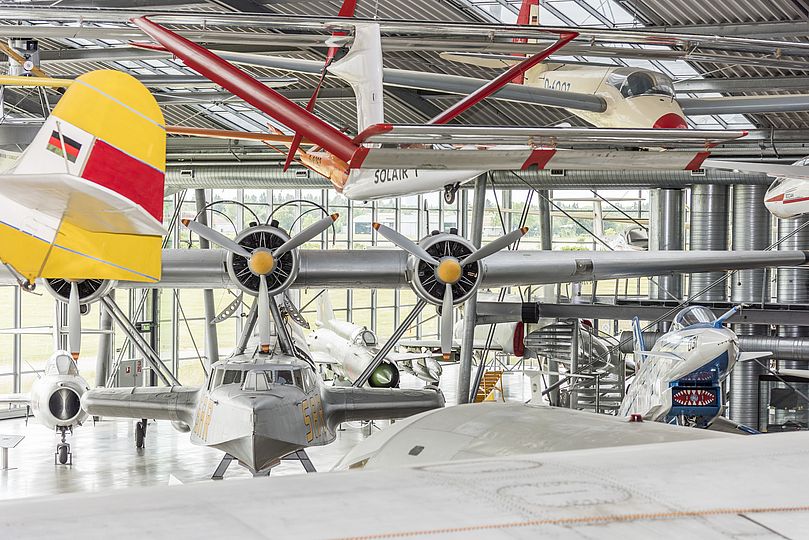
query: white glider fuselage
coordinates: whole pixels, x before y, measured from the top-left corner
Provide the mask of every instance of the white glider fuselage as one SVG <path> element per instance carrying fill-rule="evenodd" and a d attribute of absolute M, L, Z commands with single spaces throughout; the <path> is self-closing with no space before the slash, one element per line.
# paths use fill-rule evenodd
<path fill-rule="evenodd" d="M 675 97 L 673 83 L 670 78 L 660 73 L 640 68 L 593 66 L 565 64 L 543 64 L 535 72 L 529 71 L 524 84 L 562 92 L 597 95 L 606 101 L 606 110 L 602 112 L 568 109 L 573 114 L 600 128 L 687 128 L 684 114 Z"/>
<path fill-rule="evenodd" d="M 780 176 L 775 179 L 766 192 L 764 203 L 770 213 L 779 218 L 792 218 L 809 212 L 809 177 L 804 178 Z M 809 158 L 804 158 L 792 164 L 793 167 L 809 167 Z"/>
<path fill-rule="evenodd" d="M 370 200 L 388 197 L 396 197 L 435 192 L 449 185 L 462 184 L 472 180 L 484 172 L 472 170 L 467 171 L 423 169 L 354 169 L 349 172 L 348 180 L 342 190 L 343 195 L 352 200 Z"/>

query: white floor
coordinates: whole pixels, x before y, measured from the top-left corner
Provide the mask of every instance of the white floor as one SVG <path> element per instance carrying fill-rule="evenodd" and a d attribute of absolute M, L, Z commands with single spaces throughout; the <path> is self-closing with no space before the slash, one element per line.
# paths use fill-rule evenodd
<path fill-rule="evenodd" d="M 189 483 L 209 480 L 223 454 L 219 451 L 191 444 L 188 434 L 178 432 L 167 422 L 150 422 L 145 449 L 139 450 L 134 447 L 134 421 L 108 419 L 95 424 L 91 421 L 76 429 L 69 440 L 73 453 L 73 466 L 54 465 L 54 452 L 58 439 L 57 435 L 32 421 L 26 426 L 22 419 L 0 421 L 0 434 L 20 434 L 26 437 L 17 448 L 10 450 L 10 471 L 0 471 L 0 500 L 83 491 L 125 488 L 131 486 L 164 485 L 175 482 Z M 318 471 L 329 471 L 343 455 L 364 438 L 362 426 L 357 422 L 344 425 L 335 442 L 325 447 L 314 447 L 306 450 Z M 506 396 L 509 400 L 522 401 L 530 400 L 530 386 L 519 372 L 505 377 Z M 446 366 L 441 385 L 449 405 L 455 403 L 457 366 Z M 298 462 L 284 462 L 273 470 L 272 475 L 288 475 L 305 473 Z M 233 463 L 224 479 L 250 477 L 250 472 Z M 403 373 L 402 387 L 418 387 L 424 384 Z M 371 429 L 378 430 L 388 423 L 380 422 Z"/>

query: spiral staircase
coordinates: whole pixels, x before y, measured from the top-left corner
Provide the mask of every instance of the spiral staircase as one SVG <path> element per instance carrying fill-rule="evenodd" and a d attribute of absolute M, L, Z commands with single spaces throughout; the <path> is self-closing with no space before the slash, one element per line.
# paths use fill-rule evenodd
<path fill-rule="evenodd" d="M 560 379 L 564 379 L 566 375 L 578 375 L 570 378 L 560 386 L 559 394 L 560 405 L 576 409 L 611 414 L 616 414 L 624 395 L 624 386 L 623 363 L 621 355 L 617 350 L 611 351 L 611 344 L 605 336 L 596 335 L 595 331 L 575 320 L 562 320 L 528 333 L 525 338 L 526 357 L 537 358 L 544 371 L 555 364 L 560 374 Z M 574 340 L 578 345 L 577 366 L 574 370 L 571 350 Z M 574 331 L 578 331 L 578 336 L 574 336 Z"/>

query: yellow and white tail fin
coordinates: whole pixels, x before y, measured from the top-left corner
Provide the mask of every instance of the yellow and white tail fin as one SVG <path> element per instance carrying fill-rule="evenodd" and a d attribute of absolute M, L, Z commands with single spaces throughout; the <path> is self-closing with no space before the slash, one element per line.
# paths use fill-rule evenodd
<path fill-rule="evenodd" d="M 165 166 L 165 132 L 162 113 L 150 92 L 136 79 L 122 72 L 104 70 L 83 74 L 71 84 L 31 144 L 10 172 L 0 176 L 0 259 L 30 281 L 40 277 L 57 277 L 69 279 L 104 279 L 154 281 L 160 279 L 162 221 Z"/>

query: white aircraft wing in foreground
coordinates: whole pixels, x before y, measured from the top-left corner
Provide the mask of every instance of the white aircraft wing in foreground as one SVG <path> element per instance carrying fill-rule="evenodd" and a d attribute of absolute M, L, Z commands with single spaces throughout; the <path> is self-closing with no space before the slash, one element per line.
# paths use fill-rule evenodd
<path fill-rule="evenodd" d="M 157 539 L 166 538 L 387 538 L 410 537 L 463 538 L 607 538 L 636 539 L 694 537 L 717 538 L 804 538 L 809 522 L 809 433 L 776 434 L 484 459 L 410 467 L 156 487 L 23 500 L 0 504 L 0 528 L 8 538 L 49 538 L 67 522 L 77 538 Z M 137 524 L 120 517 L 121 508 L 136 508 L 151 519 Z M 82 520 L 75 519 L 77 507 L 82 508 Z"/>

